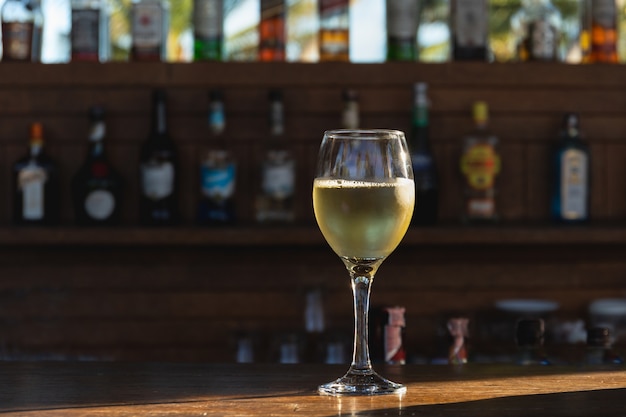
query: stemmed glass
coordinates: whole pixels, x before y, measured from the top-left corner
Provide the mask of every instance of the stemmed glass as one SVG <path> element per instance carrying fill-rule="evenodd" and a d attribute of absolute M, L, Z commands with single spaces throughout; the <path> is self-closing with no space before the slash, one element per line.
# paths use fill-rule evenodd
<path fill-rule="evenodd" d="M 319 393 L 331 395 L 370 395 L 396 393 L 403 393 L 407 390 L 403 385 L 392 382 L 378 375 L 372 368 L 368 346 L 368 315 L 371 286 L 376 272 L 383 261 L 397 246 L 405 234 L 412 216 L 415 196 L 412 167 L 405 138 L 401 131 L 376 129 L 372 130 L 335 130 L 325 132 L 320 148 L 313 188 L 313 202 L 316 220 L 327 242 L 344 263 L 349 272 L 354 299 L 354 345 L 352 362 L 348 371 L 343 377 L 319 387 Z"/>

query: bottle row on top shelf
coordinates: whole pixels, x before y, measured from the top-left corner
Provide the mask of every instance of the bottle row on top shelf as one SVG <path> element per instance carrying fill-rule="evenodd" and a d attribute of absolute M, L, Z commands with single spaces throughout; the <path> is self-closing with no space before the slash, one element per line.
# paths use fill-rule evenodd
<path fill-rule="evenodd" d="M 258 223 L 292 223 L 297 220 L 295 207 L 298 199 L 308 197 L 309 190 L 297 190 L 296 176 L 298 161 L 285 134 L 282 90 L 274 89 L 269 92 L 269 132 L 265 135 L 263 155 L 251 181 L 254 185 L 254 190 L 240 190 L 238 186 L 238 160 L 224 131 L 226 122 L 222 91 L 213 89 L 209 95 L 209 126 L 212 133 L 210 142 L 203 149 L 198 170 L 197 223 L 212 225 L 233 225 L 238 223 L 236 201 L 237 192 L 254 193 L 254 217 Z M 171 137 L 168 129 L 165 90 L 154 90 L 151 133 L 140 149 L 139 172 L 139 218 L 142 225 L 174 225 L 180 222 L 179 201 L 179 158 L 176 141 Z M 120 209 L 126 181 L 109 161 L 105 149 L 106 126 L 103 107 L 95 106 L 90 109 L 91 126 L 87 156 L 70 184 L 75 221 L 81 225 L 114 225 L 120 223 Z M 477 101 L 472 109 L 476 128 L 462 138 L 462 151 L 458 161 L 459 175 L 463 180 L 463 212 L 459 214 L 466 223 L 489 223 L 498 221 L 497 193 L 502 164 L 507 164 L 500 158 L 498 137 L 488 130 L 488 107 L 485 101 Z M 590 149 L 580 138 L 578 115 L 569 112 L 564 118 L 561 139 L 555 147 L 552 158 L 552 196 L 550 204 L 552 218 L 557 222 L 578 223 L 590 220 Z M 18 224 L 55 224 L 59 222 L 60 188 L 57 165 L 45 154 L 41 123 L 33 123 L 28 154 L 15 163 L 13 170 L 13 221 Z M 413 168 L 416 196 L 413 225 L 428 225 L 437 223 L 440 198 L 439 167 L 444 161 L 437 161 L 431 149 L 428 88 L 427 83 L 415 83 L 411 129 L 407 134 Z M 360 127 L 359 96 L 356 90 L 346 89 L 343 94 L 342 128 L 355 129 Z"/>
<path fill-rule="evenodd" d="M 520 2 L 491 2 L 487 0 L 458 0 L 430 2 L 418 0 L 299 0 L 288 2 L 284 0 L 194 0 L 191 8 L 170 0 L 133 0 L 130 5 L 108 0 L 72 0 L 63 7 L 40 0 L 6 0 L 1 10 L 3 61 L 41 61 L 46 62 L 130 60 L 137 61 L 221 61 L 225 60 L 292 61 L 393 61 L 446 60 L 448 53 L 452 60 L 502 61 L 504 56 L 520 61 L 617 62 L 621 16 L 615 0 L 585 0 L 581 2 L 541 0 L 524 0 Z M 366 50 L 384 49 L 380 59 L 370 56 Z M 430 53 L 440 58 L 419 57 Z M 64 27 L 59 21 L 69 21 Z"/>

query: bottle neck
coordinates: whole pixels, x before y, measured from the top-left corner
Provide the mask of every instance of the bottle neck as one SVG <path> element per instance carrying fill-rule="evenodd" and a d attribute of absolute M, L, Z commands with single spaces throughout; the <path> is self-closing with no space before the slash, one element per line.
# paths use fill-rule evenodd
<path fill-rule="evenodd" d="M 31 139 L 31 141 L 29 145 L 30 154 L 31 158 L 35 158 L 39 156 L 41 154 L 43 147 L 43 141 L 40 139 Z"/>
<path fill-rule="evenodd" d="M 153 123 L 152 130 L 153 136 L 167 136 L 168 129 L 167 122 L 167 112 L 165 100 L 160 97 L 156 97 L 153 106 Z"/>
<path fill-rule="evenodd" d="M 281 137 L 284 133 L 284 112 L 283 105 L 282 101 L 278 100 L 271 101 L 270 112 L 270 134 L 272 138 L 277 138 Z"/>
<path fill-rule="evenodd" d="M 103 120 L 97 119 L 92 122 L 91 132 L 90 130 L 89 139 L 90 144 L 89 153 L 90 157 L 95 158 L 101 157 L 104 152 L 104 139 L 106 132 L 106 126 Z"/>

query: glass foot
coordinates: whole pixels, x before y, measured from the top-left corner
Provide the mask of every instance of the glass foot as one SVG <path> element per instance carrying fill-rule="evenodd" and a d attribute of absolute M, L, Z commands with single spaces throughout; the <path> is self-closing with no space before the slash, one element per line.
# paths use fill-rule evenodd
<path fill-rule="evenodd" d="M 382 377 L 372 370 L 360 371 L 350 370 L 346 375 L 334 381 L 319 386 L 318 389 L 319 394 L 336 396 L 353 395 L 373 395 L 396 394 L 402 394 L 406 393 L 406 388 L 404 385 L 392 382 Z"/>

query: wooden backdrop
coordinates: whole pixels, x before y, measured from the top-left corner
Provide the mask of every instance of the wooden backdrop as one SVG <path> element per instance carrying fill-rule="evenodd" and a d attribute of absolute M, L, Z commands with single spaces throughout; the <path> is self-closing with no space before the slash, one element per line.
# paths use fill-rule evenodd
<path fill-rule="evenodd" d="M 626 228 L 622 225 L 626 215 L 626 78 L 622 66 L 578 66 L 539 64 L 268 64 L 238 63 L 216 64 L 73 64 L 57 65 L 7 64 L 0 65 L 0 173 L 0 254 L 0 347 L 5 358 L 71 358 L 129 360 L 233 361 L 237 335 L 251 332 L 257 343 L 257 361 L 275 361 L 275 347 L 285 334 L 303 332 L 304 293 L 311 288 L 322 288 L 329 330 L 351 337 L 351 302 L 348 279 L 341 263 L 325 244 L 313 221 L 310 197 L 313 168 L 323 130 L 340 127 L 343 88 L 359 91 L 362 127 L 410 128 L 413 82 L 429 82 L 431 102 L 431 136 L 441 178 L 440 225 L 410 230 L 402 246 L 383 264 L 372 293 L 374 305 L 404 305 L 407 309 L 406 345 L 411 356 L 435 356 L 442 342 L 441 322 L 452 311 L 472 316 L 474 349 L 489 352 L 497 342 L 504 352 L 513 348 L 511 340 L 494 339 L 488 330 L 495 316 L 494 301 L 506 298 L 543 298 L 557 301 L 561 308 L 550 316 L 555 320 L 585 319 L 588 303 L 597 298 L 626 296 Z M 138 149 L 149 133 L 151 91 L 158 86 L 168 92 L 171 133 L 181 152 L 181 203 L 185 223 L 172 229 L 144 229 L 136 227 Z M 109 229 L 81 229 L 74 227 L 68 183 L 85 156 L 89 124 L 86 110 L 97 102 L 107 108 L 107 149 L 110 159 L 126 179 L 122 226 Z M 471 104 L 479 98 L 490 104 L 492 130 L 500 137 L 503 166 L 497 200 L 503 222 L 492 227 L 468 227 L 459 225 L 460 183 L 458 171 L 461 137 L 472 127 Z M 255 182 L 268 128 L 268 89 L 283 89 L 286 117 L 286 138 L 298 158 L 297 224 L 284 227 L 257 226 L 252 222 Z M 565 111 L 580 112 L 581 126 L 592 151 L 592 224 L 568 229 L 548 222 L 549 148 L 557 139 L 562 117 Z M 214 142 L 207 125 L 208 91 L 213 88 L 222 88 L 226 109 L 226 134 L 239 160 L 237 203 L 241 224 L 226 230 L 194 227 L 200 155 Z M 59 163 L 63 185 L 61 226 L 47 229 L 11 227 L 11 164 L 26 151 L 28 125 L 35 120 L 43 122 L 47 150 Z"/>

